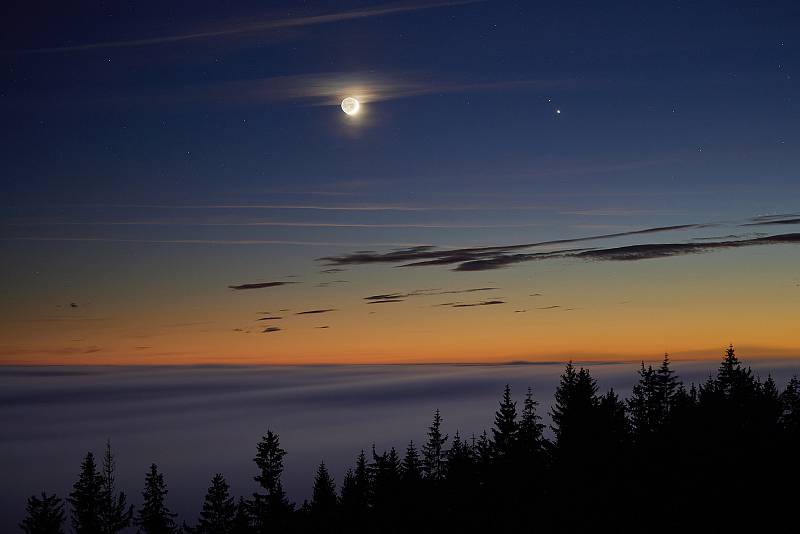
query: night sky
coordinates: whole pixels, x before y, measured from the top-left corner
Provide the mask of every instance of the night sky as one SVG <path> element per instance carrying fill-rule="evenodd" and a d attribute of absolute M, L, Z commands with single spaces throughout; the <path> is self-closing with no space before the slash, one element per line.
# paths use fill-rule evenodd
<path fill-rule="evenodd" d="M 795 2 L 298 2 L 10 2 L 2 5 L 0 104 L 0 363 L 124 364 L 426 362 L 637 358 L 670 352 L 674 358 L 714 357 L 731 341 L 750 358 L 800 356 L 800 177 L 800 6 Z M 360 113 L 349 117 L 339 105 L 346 96 L 360 100 Z"/>

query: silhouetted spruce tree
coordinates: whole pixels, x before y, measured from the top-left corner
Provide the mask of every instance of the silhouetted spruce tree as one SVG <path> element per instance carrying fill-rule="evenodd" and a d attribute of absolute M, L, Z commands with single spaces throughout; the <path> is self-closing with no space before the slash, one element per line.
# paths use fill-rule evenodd
<path fill-rule="evenodd" d="M 486 476 L 492 465 L 492 443 L 484 429 L 474 444 L 474 451 L 476 462 L 481 473 L 481 480 L 484 481 L 489 477 Z"/>
<path fill-rule="evenodd" d="M 783 404 L 781 398 L 781 393 L 770 374 L 765 381 L 759 384 L 758 398 L 759 422 L 760 429 L 759 431 L 762 441 L 766 440 L 765 446 L 775 442 L 781 429 L 781 421 L 783 414 Z"/>
<path fill-rule="evenodd" d="M 93 454 L 88 452 L 81 465 L 81 470 L 78 479 L 73 486 L 73 490 L 70 494 L 68 500 L 72 510 L 71 517 L 72 527 L 76 534 L 102 534 L 101 512 L 103 505 L 103 477 L 97 470 Z"/>
<path fill-rule="evenodd" d="M 314 482 L 310 510 L 313 519 L 316 526 L 317 530 L 331 530 L 331 524 L 335 519 L 338 498 L 336 492 L 335 482 L 329 473 L 324 463 L 325 462 L 321 462 L 317 470 Z"/>
<path fill-rule="evenodd" d="M 240 496 L 235 508 L 235 512 L 231 527 L 231 534 L 247 534 L 252 533 L 250 505 L 247 500 Z"/>
<path fill-rule="evenodd" d="M 551 427 L 555 435 L 557 448 L 564 453 L 573 452 L 573 449 L 583 446 L 588 447 L 590 442 L 589 438 L 593 433 L 594 415 L 598 400 L 596 395 L 597 389 L 596 383 L 587 370 L 582 368 L 576 372 L 573 363 L 569 362 L 560 378 L 560 382 L 556 390 L 554 402 L 551 413 L 553 423 Z"/>
<path fill-rule="evenodd" d="M 781 450 L 776 456 L 783 465 L 779 469 L 781 479 L 785 481 L 795 481 L 800 480 L 800 461 L 797 456 L 797 452 L 800 448 L 800 380 L 797 376 L 793 376 L 780 396 L 782 408 L 782 414 L 779 420 L 781 432 Z M 780 491 L 779 497 L 772 505 L 774 510 L 797 510 L 797 491 Z"/>
<path fill-rule="evenodd" d="M 379 515 L 387 515 L 391 513 L 393 507 L 396 506 L 400 479 L 400 461 L 395 449 L 393 448 L 381 454 L 377 454 L 373 445 L 372 452 L 373 462 L 369 465 L 372 484 L 372 503 Z"/>
<path fill-rule="evenodd" d="M 512 399 L 510 386 L 507 384 L 504 389 L 503 396 L 498 409 L 495 413 L 494 426 L 492 430 L 494 448 L 494 452 L 497 459 L 502 460 L 510 459 L 515 447 L 517 435 L 517 416 L 516 403 Z"/>
<path fill-rule="evenodd" d="M 757 386 L 750 368 L 744 368 L 738 358 L 736 357 L 734 347 L 730 345 L 720 365 L 713 386 L 716 393 L 722 395 L 722 397 L 733 404 L 742 405 L 751 400 Z"/>
<path fill-rule="evenodd" d="M 785 389 L 781 395 L 781 401 L 783 410 L 781 418 L 781 423 L 784 430 L 790 438 L 797 440 L 800 436 L 800 380 L 797 376 L 793 376 L 789 381 Z"/>
<path fill-rule="evenodd" d="M 429 428 L 427 441 L 423 447 L 423 471 L 427 479 L 435 482 L 441 480 L 444 474 L 446 455 L 445 445 L 448 439 L 447 435 L 442 433 L 441 428 L 442 419 L 438 408 L 434 414 L 433 422 Z"/>
<path fill-rule="evenodd" d="M 447 474 L 448 482 L 454 482 L 459 485 L 468 485 L 471 481 L 473 475 L 474 459 L 475 461 L 473 447 L 465 440 L 460 437 L 460 433 L 457 430 L 452 440 L 451 446 L 447 453 Z"/>
<path fill-rule="evenodd" d="M 596 383 L 587 369 L 582 368 L 576 371 L 571 361 L 566 367 L 555 393 L 555 401 L 551 409 L 553 423 L 552 428 L 556 438 L 554 449 L 555 472 L 550 479 L 552 483 L 551 492 L 552 498 L 549 504 L 556 508 L 550 512 L 560 519 L 562 524 L 556 524 L 560 531 L 585 531 L 591 527 L 591 518 L 601 506 L 597 498 L 596 480 L 593 475 L 597 468 L 597 464 L 603 461 L 596 456 L 598 402 Z M 579 514 L 573 513 L 569 503 L 580 502 L 585 504 Z"/>
<path fill-rule="evenodd" d="M 141 533 L 146 534 L 172 534 L 178 531 L 174 520 L 176 515 L 169 510 L 165 501 L 168 491 L 163 475 L 158 472 L 157 464 L 151 464 L 150 469 L 145 477 L 145 486 L 142 492 L 143 502 L 137 514 L 135 523 Z"/>
<path fill-rule="evenodd" d="M 233 534 L 235 520 L 237 511 L 234 499 L 230 494 L 230 487 L 222 474 L 216 473 L 212 479 L 206 494 L 195 533 L 200 534 Z"/>
<path fill-rule="evenodd" d="M 597 414 L 598 416 L 597 425 L 599 432 L 599 439 L 605 451 L 608 455 L 619 454 L 626 444 L 628 438 L 629 428 L 629 422 L 626 416 L 626 409 L 625 404 L 614 391 L 612 387 L 606 394 L 599 397 Z"/>
<path fill-rule="evenodd" d="M 666 424 L 671 414 L 676 395 L 680 386 L 680 382 L 671 366 L 669 355 L 665 353 L 661 364 L 656 372 L 656 393 L 658 410 L 657 417 L 657 425 L 661 427 Z"/>
<path fill-rule="evenodd" d="M 474 508 L 477 495 L 475 485 L 476 478 L 474 450 L 471 444 L 461 438 L 457 430 L 454 435 L 447 455 L 445 487 L 445 494 L 440 497 L 444 497 L 445 510 L 448 527 L 455 531 L 469 530 L 474 527 L 472 520 L 475 512 Z"/>
<path fill-rule="evenodd" d="M 684 432 L 694 424 L 695 411 L 697 407 L 698 399 L 697 389 L 693 383 L 688 391 L 683 384 L 679 384 L 673 399 L 671 411 L 671 422 L 673 426 L 673 432 L 677 435 Z"/>
<path fill-rule="evenodd" d="M 423 476 L 422 467 L 422 463 L 418 452 L 412 439 L 407 447 L 405 455 L 402 461 L 400 470 L 401 480 L 408 486 L 413 487 L 419 483 Z"/>
<path fill-rule="evenodd" d="M 35 495 L 28 498 L 26 506 L 26 511 L 27 515 L 19 525 L 25 534 L 64 534 L 63 528 L 65 520 L 64 505 L 62 500 L 55 495 L 48 495 L 43 491 L 40 498 Z"/>
<path fill-rule="evenodd" d="M 279 530 L 286 527 L 294 507 L 288 500 L 282 485 L 283 459 L 286 453 L 280 446 L 278 435 L 269 430 L 257 445 L 257 453 L 254 461 L 259 469 L 259 474 L 253 478 L 264 489 L 264 493 L 254 493 L 251 507 L 253 524 L 257 533 L 263 533 L 273 530 Z"/>
<path fill-rule="evenodd" d="M 474 512 L 476 519 L 476 529 L 487 530 L 492 529 L 492 518 L 496 516 L 493 504 L 497 496 L 495 490 L 494 456 L 492 443 L 484 429 L 478 437 L 472 439 L 472 445 L 474 461 L 476 493 L 475 498 L 476 506 Z"/>
<path fill-rule="evenodd" d="M 529 386 L 526 393 L 518 426 L 517 437 L 517 449 L 515 455 L 516 460 L 512 467 L 515 471 L 516 499 L 521 508 L 522 522 L 531 524 L 536 523 L 544 491 L 547 485 L 546 476 L 546 441 L 543 436 L 544 425 L 540 422 L 541 418 L 536 412 L 538 404 L 534 399 L 532 390 Z"/>
<path fill-rule="evenodd" d="M 408 531 L 419 531 L 423 524 L 422 517 L 427 499 L 423 482 L 422 461 L 414 442 L 410 440 L 400 465 L 400 483 L 398 508 L 402 511 L 399 518 L 401 527 Z"/>
<path fill-rule="evenodd" d="M 538 402 L 534 400 L 532 390 L 529 386 L 527 390 L 519 423 L 517 433 L 520 452 L 523 458 L 531 459 L 537 456 L 542 452 L 543 444 L 543 434 L 544 424 L 541 423 L 541 418 L 537 413 Z"/>
<path fill-rule="evenodd" d="M 645 367 L 643 360 L 639 372 L 639 379 L 633 387 L 631 396 L 627 401 L 627 406 L 634 435 L 639 442 L 646 442 L 657 429 L 658 385 L 658 377 L 652 366 Z"/>
<path fill-rule="evenodd" d="M 126 494 L 121 491 L 117 493 L 115 485 L 115 464 L 110 440 L 107 440 L 103 462 L 100 515 L 101 529 L 104 534 L 116 534 L 131 525 L 134 511 L 133 506 L 126 505 Z"/>
<path fill-rule="evenodd" d="M 356 531 L 363 531 L 367 529 L 365 524 L 370 500 L 370 483 L 366 453 L 362 450 L 357 457 L 355 468 L 347 471 L 343 481 L 340 501 L 345 530 Z"/>

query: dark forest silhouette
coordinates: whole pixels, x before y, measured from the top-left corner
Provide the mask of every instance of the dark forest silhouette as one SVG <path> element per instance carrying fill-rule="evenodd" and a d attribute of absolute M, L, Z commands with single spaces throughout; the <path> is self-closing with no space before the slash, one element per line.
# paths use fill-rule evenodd
<path fill-rule="evenodd" d="M 132 526 L 147 534 L 189 532 L 201 534 L 440 532 L 582 532 L 601 529 L 641 532 L 771 530 L 771 525 L 797 525 L 798 487 L 800 476 L 800 380 L 794 376 L 781 392 L 770 376 L 763 381 L 741 364 L 730 346 L 716 372 L 702 384 L 686 388 L 676 376 L 666 355 L 658 368 L 642 365 L 630 398 L 622 401 L 612 389 L 601 395 L 589 371 L 569 363 L 560 378 L 551 412 L 553 440 L 546 438 L 531 388 L 519 407 L 506 385 L 490 433 L 466 436 L 444 433 L 442 416 L 437 409 L 423 445 L 410 442 L 402 453 L 396 450 L 361 452 L 345 475 L 339 491 L 324 462 L 318 466 L 310 500 L 297 507 L 287 499 L 281 480 L 285 453 L 276 434 L 269 430 L 257 445 L 255 461 L 259 492 L 235 500 L 223 475 L 214 475 L 195 525 L 177 524 L 167 505 L 167 484 L 154 463 L 146 475 L 142 506 L 135 512 L 114 485 L 114 461 L 109 443 L 99 469 L 91 452 L 86 455 L 68 500 L 72 530 L 78 534 L 114 534 Z M 20 525 L 24 533 L 66 533 L 65 504 L 59 497 L 44 493 L 28 498 L 27 516 Z"/>

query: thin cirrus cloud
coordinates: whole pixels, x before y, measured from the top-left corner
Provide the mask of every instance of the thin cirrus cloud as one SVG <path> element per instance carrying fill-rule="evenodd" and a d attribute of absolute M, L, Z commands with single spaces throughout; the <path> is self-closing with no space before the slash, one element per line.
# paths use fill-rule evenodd
<path fill-rule="evenodd" d="M 96 243 L 117 243 L 159 245 L 188 245 L 203 246 L 207 245 L 244 246 L 279 245 L 304 246 L 319 246 L 324 247 L 339 246 L 405 246 L 397 243 L 348 243 L 328 241 L 275 240 L 265 239 L 134 239 L 90 237 L 61 237 L 18 236 L 14 237 L 0 237 L 0 241 L 39 242 L 73 242 Z"/>
<path fill-rule="evenodd" d="M 363 104 L 417 97 L 435 94 L 482 93 L 523 91 L 527 93 L 562 88 L 572 88 L 585 85 L 589 82 L 566 78 L 552 79 L 522 79 L 480 82 L 467 82 L 436 78 L 413 72 L 382 73 L 370 72 L 326 72 L 278 76 L 265 78 L 212 83 L 181 88 L 180 93 L 163 92 L 151 95 L 150 99 L 165 100 L 171 103 L 214 102 L 226 105 L 247 105 L 268 101 L 297 101 L 312 106 L 340 105 L 342 97 L 353 96 Z"/>
<path fill-rule="evenodd" d="M 445 229 L 522 228 L 541 226 L 542 223 L 477 224 L 439 223 L 353 223 L 319 222 L 267 221 L 206 221 L 142 220 L 138 221 L 47 221 L 9 223 L 9 226 L 27 227 L 36 226 L 192 226 L 204 227 L 205 226 L 218 227 L 278 227 L 317 228 L 382 228 L 391 229 L 396 228 Z"/>
<path fill-rule="evenodd" d="M 349 10 L 317 15 L 265 20 L 221 27 L 196 32 L 161 36 L 141 39 L 99 42 L 65 46 L 12 51 L 16 53 L 53 53 L 115 48 L 139 47 L 188 41 L 202 39 L 221 38 L 246 34 L 261 33 L 285 29 L 313 26 L 367 18 L 387 16 L 422 10 L 445 7 L 450 7 L 481 2 L 486 0 L 447 0 L 435 2 L 410 2 L 389 4 L 381 6 Z"/>

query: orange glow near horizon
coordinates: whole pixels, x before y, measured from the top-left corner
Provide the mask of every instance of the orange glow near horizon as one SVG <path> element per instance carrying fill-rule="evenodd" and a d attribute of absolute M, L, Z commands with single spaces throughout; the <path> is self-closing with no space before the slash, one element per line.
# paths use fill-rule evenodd
<path fill-rule="evenodd" d="M 453 273 L 415 271 L 390 284 L 379 278 L 356 281 L 324 290 L 307 283 L 284 287 L 241 291 L 227 290 L 222 282 L 210 290 L 189 285 L 166 291 L 134 286 L 112 291 L 102 286 L 74 308 L 63 307 L 43 313 L 42 296 L 19 298 L 12 316 L 7 309 L 1 328 L 0 364 L 190 365 L 195 364 L 333 364 L 486 362 L 576 360 L 623 360 L 658 359 L 666 351 L 675 359 L 717 358 L 728 342 L 737 346 L 744 357 L 790 358 L 800 356 L 797 328 L 798 292 L 784 291 L 796 252 L 786 249 L 783 263 L 766 263 L 762 256 L 738 252 L 626 264 L 566 264 L 557 269 L 525 268 L 463 277 L 457 286 L 452 283 Z M 505 304 L 458 308 L 436 306 L 447 298 L 436 296 L 413 297 L 404 302 L 369 305 L 363 296 L 394 290 L 428 287 L 499 287 L 480 295 L 456 296 L 464 300 L 502 299 Z M 297 315 L 297 311 L 330 307 L 337 311 L 321 314 Z M 284 318 L 276 321 L 257 321 L 265 310 Z M 755 268 L 772 275 L 757 279 L 747 277 Z M 266 326 L 279 326 L 281 331 L 261 333 Z M 70 296 L 52 298 L 67 302 Z"/>

